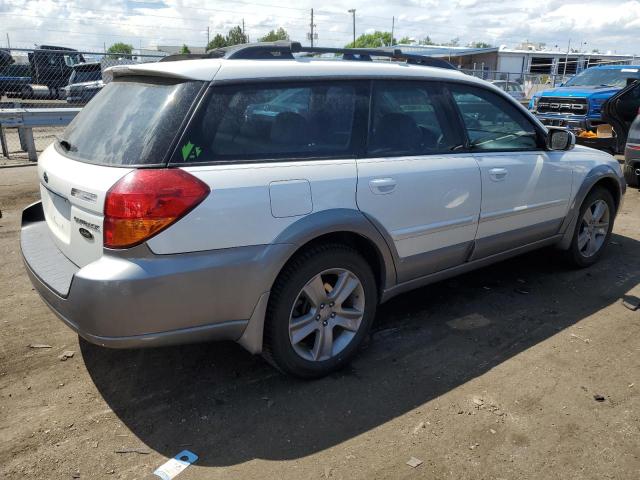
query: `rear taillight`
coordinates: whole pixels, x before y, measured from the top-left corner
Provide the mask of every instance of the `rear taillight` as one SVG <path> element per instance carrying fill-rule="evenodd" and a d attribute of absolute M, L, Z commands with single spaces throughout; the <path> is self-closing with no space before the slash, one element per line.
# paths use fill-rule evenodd
<path fill-rule="evenodd" d="M 150 238 L 181 218 L 203 201 L 210 192 L 208 185 L 181 169 L 139 169 L 128 174 L 116 183 L 107 193 L 105 203 L 104 232 L 104 246 L 110 248 L 124 248 L 136 245 Z"/>

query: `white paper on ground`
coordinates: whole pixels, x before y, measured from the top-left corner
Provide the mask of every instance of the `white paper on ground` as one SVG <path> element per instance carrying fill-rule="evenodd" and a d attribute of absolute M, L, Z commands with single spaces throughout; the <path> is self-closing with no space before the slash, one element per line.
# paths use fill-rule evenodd
<path fill-rule="evenodd" d="M 184 450 L 154 471 L 154 475 L 158 476 L 163 480 L 171 480 L 175 477 L 190 465 L 198 460 L 198 456 L 192 452 L 187 450 Z"/>

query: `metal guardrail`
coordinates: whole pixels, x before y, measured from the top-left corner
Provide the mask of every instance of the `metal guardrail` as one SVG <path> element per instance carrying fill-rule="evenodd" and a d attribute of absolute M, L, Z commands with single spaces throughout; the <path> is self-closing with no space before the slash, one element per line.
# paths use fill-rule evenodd
<path fill-rule="evenodd" d="M 58 127 L 68 125 L 79 112 L 81 108 L 11 108 L 7 109 L 0 109 L 0 142 L 3 156 L 9 158 L 9 151 L 6 140 L 5 131 L 6 128 L 17 128 L 22 151 L 27 151 L 29 160 L 35 162 L 37 161 L 37 154 L 32 129 L 35 127 Z"/>

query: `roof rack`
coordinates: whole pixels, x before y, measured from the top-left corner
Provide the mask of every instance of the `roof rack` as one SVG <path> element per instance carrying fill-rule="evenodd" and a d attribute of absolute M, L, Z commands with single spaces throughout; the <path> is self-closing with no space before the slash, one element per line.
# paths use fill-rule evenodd
<path fill-rule="evenodd" d="M 211 50 L 204 54 L 182 54 L 172 55 L 162 58 L 160 62 L 207 58 L 242 59 L 294 59 L 294 53 L 305 53 L 310 55 L 331 53 L 341 55 L 343 60 L 362 61 L 372 61 L 374 57 L 384 57 L 396 60 L 402 60 L 412 64 L 449 69 L 456 69 L 453 65 L 443 59 L 421 55 L 405 53 L 398 49 L 370 49 L 348 48 L 312 47 L 302 46 L 299 42 L 287 41 L 278 41 L 274 42 L 266 42 L 243 44 Z"/>

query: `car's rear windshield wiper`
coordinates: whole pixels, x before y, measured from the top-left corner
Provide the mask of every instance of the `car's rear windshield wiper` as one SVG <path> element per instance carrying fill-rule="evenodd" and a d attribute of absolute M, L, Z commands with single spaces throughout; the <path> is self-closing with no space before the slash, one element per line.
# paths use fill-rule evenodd
<path fill-rule="evenodd" d="M 66 151 L 76 151 L 77 149 L 68 141 L 67 140 L 56 137 L 56 139 L 59 145 Z"/>

